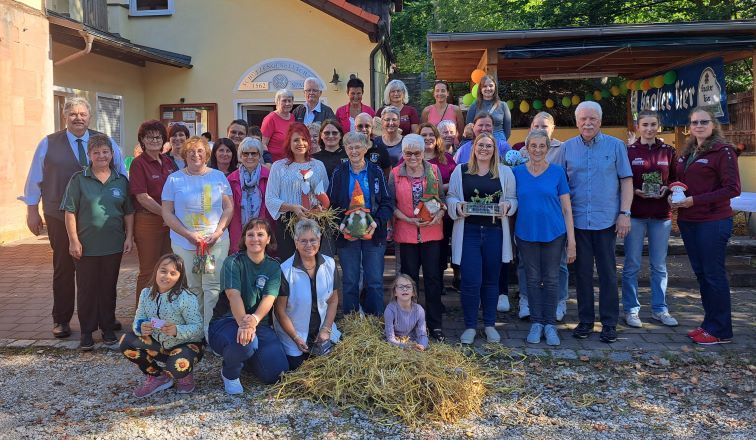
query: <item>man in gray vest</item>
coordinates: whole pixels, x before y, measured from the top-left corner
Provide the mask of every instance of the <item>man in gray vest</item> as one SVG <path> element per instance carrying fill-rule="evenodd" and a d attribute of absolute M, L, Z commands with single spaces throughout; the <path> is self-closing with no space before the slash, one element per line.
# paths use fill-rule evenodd
<path fill-rule="evenodd" d="M 42 201 L 43 213 L 50 243 L 53 251 L 53 309 L 52 313 L 54 322 L 53 335 L 57 338 L 69 337 L 71 333 L 69 324 L 74 311 L 75 297 L 75 270 L 73 258 L 69 253 L 69 242 L 64 220 L 64 212 L 60 209 L 63 195 L 71 176 L 88 165 L 87 148 L 89 137 L 97 132 L 88 128 L 91 114 L 90 106 L 86 99 L 79 97 L 72 97 L 65 102 L 63 111 L 67 128 L 51 134 L 42 139 L 38 145 L 31 164 L 24 191 L 24 196 L 18 198 L 27 204 L 27 226 L 34 235 L 38 235 L 42 232 L 43 224 L 38 205 Z M 113 139 L 115 169 L 126 176 L 126 172 L 120 149 Z"/>

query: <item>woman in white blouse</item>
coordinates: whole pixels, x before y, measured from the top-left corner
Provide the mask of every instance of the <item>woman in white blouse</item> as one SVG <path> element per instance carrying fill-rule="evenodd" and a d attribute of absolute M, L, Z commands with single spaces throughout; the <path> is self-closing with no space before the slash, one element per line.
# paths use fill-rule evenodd
<path fill-rule="evenodd" d="M 283 261 L 293 255 L 295 248 L 293 238 L 285 228 L 291 215 L 301 218 L 306 218 L 308 212 L 312 209 L 319 209 L 313 196 L 328 189 L 328 176 L 324 165 L 321 161 L 311 158 L 310 147 L 310 135 L 306 126 L 300 123 L 293 123 L 289 128 L 284 145 L 287 147 L 286 158 L 276 161 L 271 168 L 266 191 L 265 204 L 270 216 L 277 221 L 275 233 L 278 246 L 277 255 Z"/>

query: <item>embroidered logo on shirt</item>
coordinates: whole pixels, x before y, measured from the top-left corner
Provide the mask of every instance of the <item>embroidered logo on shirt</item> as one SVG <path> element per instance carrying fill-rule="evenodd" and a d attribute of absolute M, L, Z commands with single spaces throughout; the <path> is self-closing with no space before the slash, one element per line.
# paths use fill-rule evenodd
<path fill-rule="evenodd" d="M 153 175 L 150 177 L 154 180 L 156 180 L 160 179 L 160 175 Z"/>
<path fill-rule="evenodd" d="M 696 160 L 696 163 L 708 164 L 708 159 L 702 158 L 704 159 L 700 159 Z"/>
<path fill-rule="evenodd" d="M 635 166 L 642 166 L 646 163 L 645 162 L 643 158 L 635 158 L 634 160 L 633 158 L 632 165 Z"/>
<path fill-rule="evenodd" d="M 113 197 L 116 198 L 122 198 L 122 194 L 119 188 L 112 188 L 111 191 Z"/>
<path fill-rule="evenodd" d="M 267 282 L 268 278 L 266 275 L 259 275 L 256 280 L 256 287 L 259 289 L 263 289 L 265 286 Z"/>
<path fill-rule="evenodd" d="M 370 161 L 374 163 L 377 163 L 379 158 L 379 154 L 374 152 L 370 154 Z"/>
<path fill-rule="evenodd" d="M 668 161 L 660 161 L 656 163 L 658 164 L 656 165 L 661 166 L 667 166 L 669 165 Z"/>

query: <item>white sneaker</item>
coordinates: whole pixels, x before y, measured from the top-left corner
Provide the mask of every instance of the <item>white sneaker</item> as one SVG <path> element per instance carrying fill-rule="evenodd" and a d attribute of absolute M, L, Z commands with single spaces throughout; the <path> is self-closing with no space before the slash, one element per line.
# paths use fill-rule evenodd
<path fill-rule="evenodd" d="M 642 326 L 642 322 L 639 317 L 640 316 L 636 313 L 629 313 L 625 314 L 625 321 L 628 326 L 636 328 L 641 328 Z"/>
<path fill-rule="evenodd" d="M 528 297 L 522 297 L 521 295 L 519 305 L 519 311 L 518 316 L 520 319 L 524 319 L 529 317 L 530 316 L 529 305 L 527 298 Z"/>
<path fill-rule="evenodd" d="M 669 326 L 673 327 L 678 325 L 678 321 L 670 315 L 668 311 L 657 313 L 651 313 L 651 317 L 655 320 L 662 322 L 665 326 Z"/>
<path fill-rule="evenodd" d="M 556 320 L 560 322 L 564 319 L 564 317 L 566 314 L 567 310 L 567 306 L 566 301 L 559 301 L 556 310 Z"/>
<path fill-rule="evenodd" d="M 511 309 L 509 300 L 508 295 L 504 294 L 500 294 L 498 297 L 497 310 L 499 312 L 507 312 Z"/>
<path fill-rule="evenodd" d="M 243 388 L 239 378 L 232 380 L 227 379 L 221 374 L 224 384 L 225 391 L 230 395 L 235 395 L 243 393 Z"/>
<path fill-rule="evenodd" d="M 492 326 L 486 326 L 485 329 L 485 333 L 487 338 L 487 342 L 492 343 L 496 343 L 500 342 L 500 335 L 496 329 Z"/>
<path fill-rule="evenodd" d="M 460 342 L 463 344 L 471 344 L 474 342 L 476 334 L 476 329 L 467 329 L 461 334 L 460 338 Z"/>

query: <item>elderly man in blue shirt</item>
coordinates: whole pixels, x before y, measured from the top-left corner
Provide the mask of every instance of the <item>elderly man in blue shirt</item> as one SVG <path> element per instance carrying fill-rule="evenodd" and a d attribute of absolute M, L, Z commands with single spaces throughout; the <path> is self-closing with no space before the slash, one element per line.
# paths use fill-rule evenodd
<path fill-rule="evenodd" d="M 88 128 L 91 116 L 91 109 L 87 100 L 80 97 L 73 97 L 66 100 L 63 111 L 66 122 L 66 129 L 50 134 L 40 141 L 34 154 L 25 186 L 24 193 L 19 199 L 27 205 L 27 226 L 34 235 L 38 235 L 42 232 L 43 222 L 39 212 L 39 204 L 41 200 L 49 240 L 53 251 L 53 337 L 64 338 L 71 336 L 70 322 L 74 311 L 75 297 L 75 271 L 73 258 L 69 253 L 69 241 L 64 221 L 64 213 L 61 209 L 61 201 L 67 185 L 72 175 L 88 166 L 87 149 L 90 136 L 99 133 Z M 114 154 L 113 159 L 116 170 L 125 176 L 127 174 L 119 146 L 111 138 Z M 120 330 L 120 323 L 116 321 L 114 330 Z"/>
<path fill-rule="evenodd" d="M 599 278 L 599 313 L 602 326 L 600 341 L 611 343 L 617 340 L 616 326 L 619 314 L 619 298 L 617 284 L 615 247 L 617 238 L 623 239 L 630 230 L 630 209 L 633 197 L 632 172 L 624 142 L 618 139 L 600 132 L 602 117 L 602 108 L 597 102 L 587 101 L 577 105 L 575 113 L 579 135 L 566 141 L 558 151 L 552 162 L 564 166 L 568 176 L 574 219 L 577 252 L 576 267 L 576 283 L 579 323 L 573 331 L 573 336 L 580 339 L 588 338 L 593 331 L 595 318 L 593 283 L 593 267 L 595 263 Z"/>

